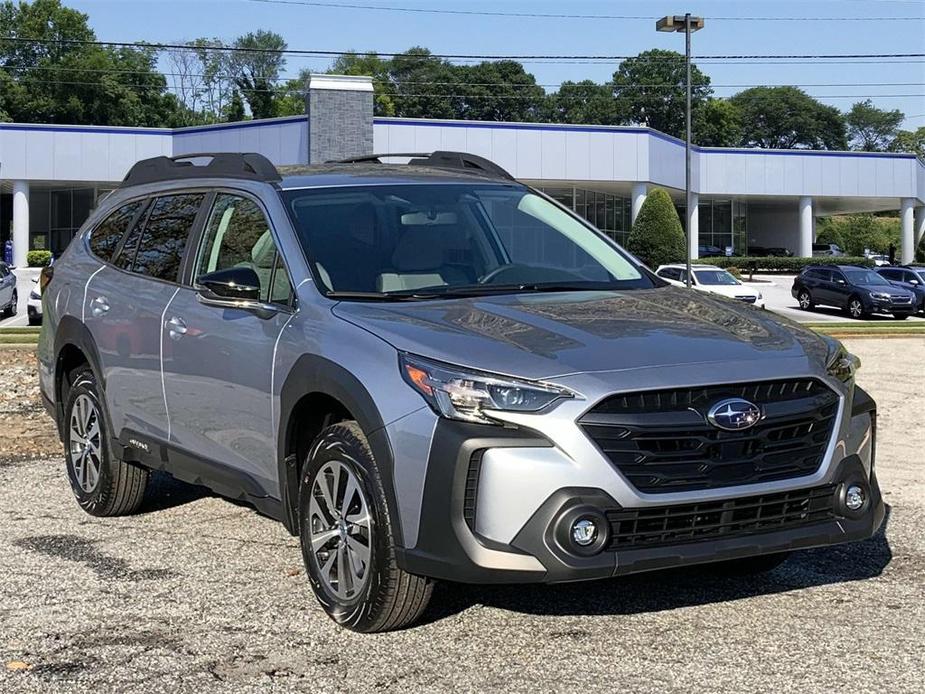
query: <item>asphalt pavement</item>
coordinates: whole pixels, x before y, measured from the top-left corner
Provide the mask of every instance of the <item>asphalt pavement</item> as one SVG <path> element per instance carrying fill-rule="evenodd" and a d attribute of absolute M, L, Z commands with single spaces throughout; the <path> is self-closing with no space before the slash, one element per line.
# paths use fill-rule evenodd
<path fill-rule="evenodd" d="M 880 403 L 878 471 L 890 512 L 883 530 L 867 542 L 800 552 L 774 572 L 755 578 L 726 578 L 705 569 L 653 573 L 607 581 L 553 586 L 484 587 L 440 584 L 422 625 L 392 634 L 360 635 L 338 628 L 318 608 L 306 582 L 298 544 L 278 523 L 196 488 L 168 481 L 138 516 L 95 519 L 78 510 L 65 479 L 61 453 L 48 450 L 36 458 L 0 456 L 0 691 L 8 694 L 58 692 L 174 693 L 179 692 L 624 692 L 921 692 L 925 660 L 925 465 L 921 411 L 925 372 L 908 364 L 925 357 L 925 340 L 903 339 L 847 341 L 864 363 L 860 379 Z"/>

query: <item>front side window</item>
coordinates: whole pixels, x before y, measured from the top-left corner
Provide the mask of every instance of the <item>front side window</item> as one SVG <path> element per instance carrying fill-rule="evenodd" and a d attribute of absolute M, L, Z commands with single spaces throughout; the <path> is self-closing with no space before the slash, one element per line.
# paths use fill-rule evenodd
<path fill-rule="evenodd" d="M 520 185 L 466 184 L 417 184 L 286 191 L 282 194 L 297 228 L 299 240 L 315 268 L 323 289 L 335 294 L 394 295 L 409 294 L 422 297 L 561 290 L 637 289 L 654 287 L 656 283 L 625 254 L 604 237 L 555 204 Z"/>
<path fill-rule="evenodd" d="M 133 272 L 159 279 L 174 282 L 178 280 L 182 260 L 188 238 L 204 198 L 204 193 L 171 195 L 155 198 L 140 239 L 132 268 Z"/>
<path fill-rule="evenodd" d="M 212 209 L 196 264 L 195 277 L 236 267 L 247 267 L 253 269 L 260 283 L 260 301 L 289 305 L 292 298 L 291 282 L 277 250 L 269 225 L 260 207 L 250 199 L 230 194 L 218 194 Z"/>
<path fill-rule="evenodd" d="M 91 251 L 100 259 L 106 262 L 111 262 L 119 243 L 145 202 L 136 200 L 119 208 L 111 214 L 92 231 L 89 241 Z"/>

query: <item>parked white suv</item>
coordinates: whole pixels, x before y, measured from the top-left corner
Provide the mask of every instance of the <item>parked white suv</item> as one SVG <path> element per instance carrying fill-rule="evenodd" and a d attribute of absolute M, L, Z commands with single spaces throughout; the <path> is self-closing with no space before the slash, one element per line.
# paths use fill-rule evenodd
<path fill-rule="evenodd" d="M 696 264 L 692 266 L 692 276 L 691 283 L 693 288 L 710 293 L 717 294 L 752 304 L 756 304 L 764 308 L 763 296 L 761 292 L 745 285 L 724 269 L 711 265 Z M 661 278 L 677 286 L 686 286 L 687 270 L 684 264 L 661 265 L 655 273 Z"/>

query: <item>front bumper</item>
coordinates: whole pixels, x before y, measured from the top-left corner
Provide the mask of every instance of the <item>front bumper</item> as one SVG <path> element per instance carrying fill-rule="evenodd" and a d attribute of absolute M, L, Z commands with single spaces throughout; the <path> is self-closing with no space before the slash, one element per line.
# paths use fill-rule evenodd
<path fill-rule="evenodd" d="M 398 549 L 398 565 L 411 573 L 467 583 L 561 582 L 605 578 L 625 574 L 774 553 L 867 539 L 875 533 L 884 519 L 884 507 L 874 468 L 876 411 L 873 401 L 861 389 L 856 389 L 848 430 L 835 447 L 838 463 L 830 465 L 824 480 L 808 481 L 804 488 L 832 490 L 814 493 L 829 500 L 832 513 L 811 515 L 780 527 L 751 527 L 744 532 L 722 532 L 703 539 L 681 537 L 653 546 L 622 547 L 611 541 L 593 556 L 584 556 L 562 541 L 561 523 L 574 516 L 575 509 L 589 509 L 610 520 L 638 508 L 650 514 L 667 508 L 666 516 L 700 500 L 689 497 L 686 502 L 623 506 L 612 495 L 599 486 L 560 486 L 537 502 L 536 486 L 531 477 L 545 475 L 544 468 L 559 464 L 560 451 L 545 437 L 532 431 L 439 420 L 434 431 L 424 487 L 417 543 L 411 548 Z M 863 484 L 868 492 L 866 506 L 853 517 L 838 503 L 847 482 Z M 514 535 L 492 523 L 499 514 L 527 521 L 516 521 Z M 760 492 L 752 491 L 728 502 L 748 502 Z M 535 476 L 516 466 L 528 462 L 534 467 Z M 491 467 L 504 466 L 506 476 L 497 477 Z M 483 503 L 492 510 L 483 518 L 477 506 Z M 502 454 L 490 461 L 487 452 Z M 607 525 L 615 535 L 617 526 Z M 510 482 L 519 475 L 520 484 Z"/>

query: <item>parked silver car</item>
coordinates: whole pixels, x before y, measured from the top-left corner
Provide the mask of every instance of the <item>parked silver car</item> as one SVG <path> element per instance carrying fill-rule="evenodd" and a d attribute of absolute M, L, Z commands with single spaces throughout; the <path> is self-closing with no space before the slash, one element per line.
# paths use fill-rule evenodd
<path fill-rule="evenodd" d="M 39 348 L 41 389 L 64 443 L 67 474 L 79 505 L 98 517 L 132 513 L 142 505 L 151 470 L 160 469 L 256 507 L 300 537 L 308 577 L 322 607 L 340 624 L 359 631 L 382 631 L 411 624 L 426 608 L 435 578 L 477 583 L 570 581 L 709 562 L 732 563 L 738 571 L 770 570 L 792 550 L 868 538 L 885 516 L 874 467 L 875 404 L 853 381 L 857 361 L 839 343 L 738 301 L 672 287 L 579 217 L 478 156 L 439 151 L 396 166 L 371 157 L 280 173 L 260 155 L 216 155 L 140 161 L 88 221 L 54 268 L 44 271 L 45 320 Z"/>
<path fill-rule="evenodd" d="M 16 316 L 18 308 L 17 278 L 6 263 L 0 261 L 0 319 Z"/>

